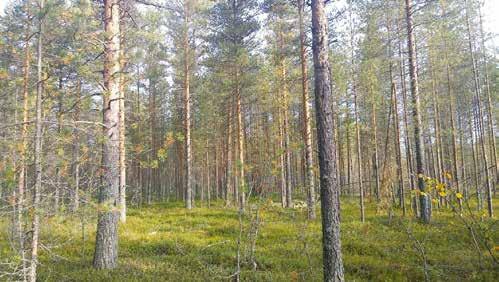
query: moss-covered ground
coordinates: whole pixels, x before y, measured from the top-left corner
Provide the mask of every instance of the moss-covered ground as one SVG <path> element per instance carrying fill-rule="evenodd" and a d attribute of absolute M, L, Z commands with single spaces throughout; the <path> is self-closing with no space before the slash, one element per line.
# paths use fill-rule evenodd
<path fill-rule="evenodd" d="M 240 237 L 241 278 L 245 281 L 320 281 L 322 277 L 322 264 L 320 219 L 310 222 L 305 219 L 305 209 L 283 209 L 267 201 L 251 205 L 259 207 L 259 225 L 255 219 L 255 209 L 246 211 L 241 231 L 237 210 L 223 207 L 223 202 L 213 202 L 210 208 L 203 206 L 187 211 L 181 202 L 156 204 L 129 209 L 127 222 L 119 226 L 119 268 L 109 271 L 97 271 L 92 268 L 92 260 L 95 231 L 95 217 L 93 212 L 86 212 L 84 218 L 80 215 L 47 218 L 43 222 L 41 259 L 39 269 L 39 281 L 231 281 L 237 265 L 238 238 Z M 475 245 L 471 231 L 462 220 L 473 222 L 470 216 L 459 217 L 449 210 L 434 210 L 432 224 L 423 225 L 409 215 L 402 219 L 398 210 L 390 217 L 386 211 L 376 212 L 375 204 L 367 203 L 365 224 L 359 221 L 358 203 L 356 199 L 343 198 L 342 203 L 341 225 L 342 247 L 347 281 L 423 281 L 426 275 L 432 281 L 499 281 L 499 266 L 493 263 L 491 254 L 499 258 L 499 233 L 497 220 L 477 217 L 472 229 L 477 241 Z M 9 245 L 7 224 L 4 220 L 0 225 L 0 260 L 7 261 L 13 254 Z M 254 230 L 258 224 L 258 232 L 255 242 Z"/>

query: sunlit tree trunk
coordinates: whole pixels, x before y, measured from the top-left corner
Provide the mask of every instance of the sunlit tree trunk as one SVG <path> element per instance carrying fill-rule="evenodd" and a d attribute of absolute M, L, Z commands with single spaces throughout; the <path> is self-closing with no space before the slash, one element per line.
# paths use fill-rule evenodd
<path fill-rule="evenodd" d="M 99 201 L 101 208 L 98 215 L 98 219 L 95 250 L 93 264 L 96 269 L 112 269 L 117 267 L 118 259 L 118 230 L 119 212 L 116 208 L 119 200 L 119 95 L 119 73 L 120 69 L 119 54 L 119 6 L 117 0 L 105 0 L 104 5 L 104 26 L 106 35 L 105 40 L 104 76 L 103 114 L 104 134 L 102 158 L 103 182 L 100 191 Z"/>

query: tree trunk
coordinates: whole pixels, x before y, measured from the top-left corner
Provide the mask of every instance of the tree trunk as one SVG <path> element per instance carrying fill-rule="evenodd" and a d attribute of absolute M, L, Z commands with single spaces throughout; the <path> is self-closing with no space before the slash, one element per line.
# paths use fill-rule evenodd
<path fill-rule="evenodd" d="M 419 95 L 418 80 L 416 54 L 415 39 L 413 27 L 413 19 L 412 0 L 405 0 L 406 17 L 407 27 L 407 38 L 409 53 L 409 67 L 411 82 L 411 89 L 413 108 L 413 117 L 415 142 L 416 170 L 418 182 L 418 187 L 420 194 L 420 207 L 421 205 L 420 217 L 424 223 L 429 223 L 431 218 L 431 208 L 429 198 L 425 191 L 426 191 L 424 179 L 425 174 L 423 152 L 424 152 L 421 128 L 420 98 Z"/>
<path fill-rule="evenodd" d="M 78 123 L 80 112 L 81 85 L 80 79 L 77 83 L 77 86 L 75 98 L 75 105 L 73 115 L 73 134 L 72 167 L 72 171 L 74 179 L 74 187 L 72 193 L 72 211 L 74 212 L 78 210 L 79 206 L 79 200 L 80 178 L 80 140 Z"/>
<path fill-rule="evenodd" d="M 119 197 L 119 103 L 119 74 L 120 69 L 119 54 L 119 6 L 117 0 L 105 0 L 104 5 L 104 23 L 106 35 L 105 42 L 104 74 L 103 117 L 104 131 L 103 129 L 104 138 L 102 162 L 103 162 L 103 182 L 100 190 L 99 201 L 101 208 L 98 215 L 98 219 L 95 250 L 93 264 L 96 269 L 112 269 L 117 267 L 118 251 L 118 230 L 119 212 L 117 208 Z"/>
<path fill-rule="evenodd" d="M 29 108 L 29 86 L 30 58 L 29 37 L 30 39 L 29 25 L 26 27 L 25 38 L 23 70 L 23 122 L 21 134 L 21 147 L 19 153 L 20 159 L 20 163 L 18 175 L 17 200 L 17 217 L 16 221 L 17 234 L 19 241 L 19 254 L 22 261 L 22 275 L 25 282 L 27 279 L 26 274 L 26 260 L 25 241 L 23 220 L 25 188 L 26 164 L 26 152 L 28 145 L 28 130 Z M 25 5 L 27 14 L 29 15 L 29 9 L 30 1 L 27 0 Z"/>
<path fill-rule="evenodd" d="M 309 97 L 308 86 L 307 60 L 305 47 L 306 41 L 303 24 L 304 0 L 298 0 L 299 25 L 300 39 L 300 54 L 302 78 L 302 99 L 303 121 L 303 135 L 305 146 L 306 181 L 307 197 L 308 219 L 316 219 L 315 206 L 315 192 L 314 179 L 313 162 L 312 139 Z"/>
<path fill-rule="evenodd" d="M 42 53 L 43 24 L 44 10 L 44 0 L 39 0 L 38 36 L 37 57 L 37 76 L 36 99 L 35 139 L 34 161 L 35 171 L 35 181 L 33 191 L 33 200 L 32 207 L 33 211 L 32 222 L 31 254 L 30 269 L 28 278 L 30 282 L 36 282 L 37 278 L 38 252 L 40 215 L 39 216 L 40 195 L 42 191 L 42 165 L 41 161 L 42 155 L 42 105 L 44 81 L 43 82 Z"/>
<path fill-rule="evenodd" d="M 356 136 L 357 160 L 358 183 L 359 191 L 360 216 L 361 221 L 364 222 L 365 220 L 364 195 L 363 179 L 362 162 L 361 138 L 360 133 L 360 120 L 358 112 L 358 96 L 355 85 L 354 87 L 353 85 L 354 107 L 355 122 Z"/>
<path fill-rule="evenodd" d="M 491 158 L 492 166 L 494 170 L 495 175 L 493 183 L 497 183 L 499 181 L 498 162 L 496 144 L 496 137 L 494 125 L 493 107 L 491 95 L 489 73 L 488 60 L 487 60 L 485 44 L 485 39 L 483 31 L 483 26 L 482 15 L 479 7 L 480 30 L 481 42 L 481 46 L 484 66 L 484 70 L 485 88 L 487 96 L 486 100 L 487 106 L 487 123 L 488 127 L 489 139 L 490 146 L 489 146 Z M 492 185 L 494 190 L 494 194 L 495 196 L 496 189 L 495 185 Z"/>
<path fill-rule="evenodd" d="M 119 194 L 120 222 L 126 222 L 126 155 L 125 136 L 126 132 L 125 113 L 125 77 L 123 72 L 126 62 L 124 47 L 125 39 L 125 30 L 124 32 L 125 22 L 122 18 L 120 21 L 120 43 L 119 52 L 120 70 L 119 80 L 120 78 L 119 87 L 119 152 L 120 156 L 119 163 L 120 179 Z M 123 14 L 127 8 L 126 6 L 126 2 L 120 1 L 121 14 Z"/>
<path fill-rule="evenodd" d="M 191 129 L 191 125 L 190 94 L 190 76 L 189 55 L 190 51 L 189 40 L 189 30 L 190 12 L 189 1 L 184 1 L 184 15 L 185 19 L 184 26 L 184 36 L 183 40 L 184 56 L 184 111 L 185 150 L 185 178 L 186 200 L 186 209 L 192 209 L 192 180 L 191 173 L 192 164 Z"/>
<path fill-rule="evenodd" d="M 244 156 L 244 129 L 242 113 L 241 104 L 241 97 L 239 81 L 239 70 L 237 66 L 235 76 L 236 82 L 235 87 L 236 85 L 236 104 L 237 124 L 237 128 L 238 132 L 237 136 L 238 154 L 239 161 L 238 165 L 239 183 L 238 191 L 239 197 L 238 199 L 239 203 L 239 208 L 243 211 L 245 204 L 245 200 L 246 186 L 245 179 Z"/>
<path fill-rule="evenodd" d="M 480 85 L 474 52 L 474 48 L 473 48 L 471 31 L 467 0 L 465 0 L 466 23 L 467 27 L 468 39 L 468 45 L 471 59 L 472 63 L 472 69 L 474 80 L 474 84 L 475 96 L 477 107 L 477 113 L 478 127 L 481 143 L 480 147 L 483 159 L 484 167 L 484 173 L 486 185 L 487 193 L 487 203 L 488 213 L 489 217 L 493 217 L 492 192 L 492 188 L 489 171 L 488 156 L 485 147 L 485 140 L 483 122 L 483 118 L 480 93 Z M 477 140 L 478 143 L 478 137 Z"/>
<path fill-rule="evenodd" d="M 318 132 L 318 143 L 320 176 L 321 198 L 322 229 L 323 235 L 323 263 L 324 281 L 330 282 L 335 281 L 344 281 L 343 261 L 341 252 L 340 231 L 339 188 L 335 172 L 336 170 L 335 165 L 336 149 L 333 140 L 333 136 L 332 95 L 330 85 L 330 73 L 328 55 L 328 47 L 327 20 L 323 1 L 312 0 L 312 25 L 315 90 L 316 113 Z"/>
<path fill-rule="evenodd" d="M 232 117 L 233 115 L 231 99 L 229 98 L 227 102 L 227 110 L 228 108 L 227 115 L 228 115 L 227 120 L 227 132 L 226 155 L 225 178 L 225 194 L 226 204 L 228 207 L 231 203 L 231 196 L 233 195 L 232 176 L 232 135 L 233 131 L 232 126 Z"/>

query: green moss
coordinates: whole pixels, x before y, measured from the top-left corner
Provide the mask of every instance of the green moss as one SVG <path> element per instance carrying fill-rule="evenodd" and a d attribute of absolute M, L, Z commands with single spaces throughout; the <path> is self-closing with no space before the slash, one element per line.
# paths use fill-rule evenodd
<path fill-rule="evenodd" d="M 54 217 L 43 220 L 42 241 L 51 251 L 41 250 L 39 273 L 40 281 L 216 281 L 227 280 L 236 270 L 237 239 L 239 232 L 237 210 L 224 208 L 224 202 L 213 202 L 210 209 L 198 202 L 198 207 L 189 212 L 183 208 L 183 203 L 165 203 L 129 209 L 127 224 L 120 224 L 120 267 L 110 271 L 97 271 L 92 268 L 92 260 L 95 231 L 95 214 L 85 211 L 86 222 L 82 230 L 81 216 L 65 217 Z M 474 247 L 470 233 L 459 217 L 444 209 L 435 213 L 433 222 L 426 226 L 409 217 L 402 219 L 398 210 L 392 220 L 382 213 L 376 215 L 375 203 L 368 203 L 366 211 L 367 218 L 365 223 L 360 223 L 356 199 L 343 198 L 342 203 L 342 241 L 346 276 L 348 281 L 417 281 L 424 280 L 423 260 L 408 232 L 424 246 L 427 263 L 427 270 L 431 280 L 448 281 L 470 280 L 475 281 L 492 281 L 499 276 L 499 271 L 482 245 L 479 253 Z M 286 210 L 264 202 L 260 211 L 261 222 L 255 252 L 256 272 L 249 260 L 250 240 L 248 234 L 250 227 L 249 212 L 245 217 L 241 247 L 242 265 L 241 278 L 246 281 L 320 281 L 322 277 L 322 262 L 320 218 L 310 223 L 305 220 L 305 210 Z M 490 246 L 498 245 L 499 237 L 496 220 L 485 219 L 480 224 L 480 233 L 488 238 Z M 7 222 L 0 223 L 0 252 L 2 261 L 15 258 L 8 244 Z"/>

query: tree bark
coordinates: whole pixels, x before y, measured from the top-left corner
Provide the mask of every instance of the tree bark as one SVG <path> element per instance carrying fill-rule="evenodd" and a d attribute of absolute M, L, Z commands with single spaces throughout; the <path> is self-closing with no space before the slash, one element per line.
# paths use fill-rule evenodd
<path fill-rule="evenodd" d="M 41 161 L 42 155 L 42 105 L 44 81 L 43 78 L 42 43 L 44 29 L 43 28 L 43 20 L 45 11 L 44 4 L 44 0 L 39 0 L 38 36 L 37 55 L 37 74 L 36 97 L 35 139 L 34 161 L 35 169 L 35 181 L 33 191 L 33 200 L 32 207 L 33 211 L 32 222 L 31 255 L 30 268 L 28 278 L 30 282 L 36 282 L 37 278 L 38 253 L 40 214 L 39 216 L 40 196 L 42 189 L 42 165 Z"/>
<path fill-rule="evenodd" d="M 411 81 L 411 89 L 413 109 L 414 134 L 415 138 L 415 147 L 416 170 L 418 183 L 418 187 L 420 194 L 420 204 L 421 208 L 420 215 L 421 220 L 425 223 L 429 223 L 431 218 L 431 207 L 429 199 L 429 195 L 426 194 L 426 189 L 424 179 L 425 174 L 424 167 L 424 158 L 423 154 L 424 150 L 423 141 L 421 130 L 421 124 L 420 101 L 418 83 L 417 65 L 416 56 L 415 38 L 413 29 L 412 0 L 405 0 L 405 4 L 407 28 L 407 41 L 409 53 L 409 69 Z"/>
<path fill-rule="evenodd" d="M 125 67 L 126 61 L 124 48 L 125 40 L 125 32 L 124 30 L 125 22 L 122 18 L 120 21 L 120 42 L 119 53 L 120 69 L 119 80 L 120 78 L 119 87 L 119 149 L 120 155 L 119 164 L 120 176 L 119 197 L 120 219 L 121 222 L 126 222 L 126 148 L 125 144 L 126 144 L 125 136 L 126 132 L 125 109 L 125 77 L 123 71 Z M 125 10 L 127 9 L 125 1 L 120 1 L 121 14 L 124 14 Z"/>
<path fill-rule="evenodd" d="M 28 130 L 29 108 L 29 86 L 30 58 L 31 56 L 29 43 L 30 33 L 30 25 L 26 26 L 25 38 L 23 70 L 23 123 L 21 131 L 21 147 L 19 153 L 20 159 L 20 163 L 18 175 L 17 200 L 17 217 L 16 221 L 17 234 L 19 241 L 19 254 L 22 261 L 22 273 L 24 281 L 27 281 L 26 272 L 26 258 L 25 241 L 23 220 L 24 206 L 26 166 L 26 152 L 28 145 Z M 27 0 L 25 4 L 27 14 L 29 15 L 29 9 L 30 1 Z"/>
<path fill-rule="evenodd" d="M 119 212 L 117 209 L 119 198 L 119 157 L 119 81 L 120 64 L 119 59 L 119 5 L 117 0 L 105 0 L 104 5 L 104 26 L 106 34 L 105 43 L 104 72 L 103 119 L 104 128 L 103 132 L 104 136 L 102 158 L 103 165 L 102 169 L 103 173 L 103 181 L 99 196 L 100 210 L 98 214 L 98 219 L 95 250 L 93 264 L 96 269 L 112 269 L 117 267 L 118 259 L 118 230 Z"/>
<path fill-rule="evenodd" d="M 318 141 L 321 193 L 321 204 L 323 243 L 323 261 L 324 281 L 344 281 L 343 261 L 342 259 L 340 235 L 339 186 L 336 178 L 335 167 L 336 148 L 333 139 L 332 93 L 330 87 L 330 75 L 328 53 L 327 19 L 325 13 L 324 2 L 321 0 L 312 0 L 312 27 L 315 88 L 316 115 L 318 131 Z"/>

